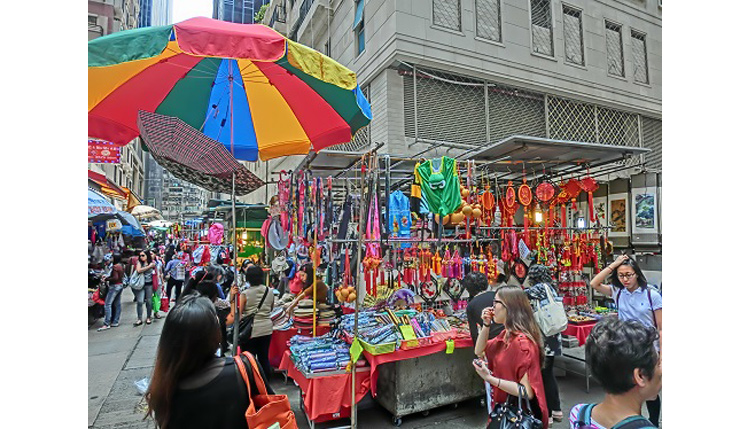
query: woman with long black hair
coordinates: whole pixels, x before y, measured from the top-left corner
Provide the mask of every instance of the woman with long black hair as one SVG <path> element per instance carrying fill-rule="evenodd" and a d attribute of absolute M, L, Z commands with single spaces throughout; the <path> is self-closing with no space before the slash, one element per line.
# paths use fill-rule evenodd
<path fill-rule="evenodd" d="M 145 301 L 146 309 L 146 324 L 151 324 L 153 285 L 153 275 L 155 270 L 156 264 L 148 250 L 139 251 L 137 261 L 134 265 L 132 275 L 136 272 L 144 276 L 144 285 L 142 289 L 134 292 L 136 299 L 137 320 L 133 326 L 139 326 L 143 324 L 143 306 Z"/>
<path fill-rule="evenodd" d="M 216 357 L 221 339 L 219 323 L 213 303 L 207 298 L 194 293 L 182 295 L 178 304 L 167 315 L 159 342 L 153 376 L 146 397 L 149 406 L 148 414 L 153 416 L 160 429 L 177 428 L 181 429 L 202 428 L 245 429 L 247 424 L 244 414 L 249 405 L 249 399 L 246 387 L 239 380 L 238 371 L 232 358 Z"/>
<path fill-rule="evenodd" d="M 603 295 L 613 298 L 618 309 L 618 318 L 623 321 L 634 320 L 658 332 L 659 342 L 656 344 L 660 351 L 662 326 L 662 297 L 656 289 L 649 286 L 646 278 L 635 259 L 623 254 L 593 278 L 590 283 L 593 288 Z M 646 403 L 651 423 L 658 427 L 661 406 L 660 395 Z M 602 284 L 610 276 L 610 284 Z"/>
<path fill-rule="evenodd" d="M 486 357 L 486 362 L 472 363 L 481 378 L 493 387 L 492 399 L 495 407 L 502 405 L 509 395 L 519 396 L 519 384 L 523 385 L 531 404 L 531 411 L 542 423 L 544 429 L 549 429 L 548 413 L 541 371 L 544 354 L 544 339 L 534 318 L 530 303 L 522 288 L 515 286 L 503 286 L 498 289 L 495 295 L 493 307 L 485 308 L 482 314 L 483 326 L 479 333 L 475 347 L 475 355 Z M 505 329 L 496 337 L 488 341 L 490 322 L 504 324 Z"/>

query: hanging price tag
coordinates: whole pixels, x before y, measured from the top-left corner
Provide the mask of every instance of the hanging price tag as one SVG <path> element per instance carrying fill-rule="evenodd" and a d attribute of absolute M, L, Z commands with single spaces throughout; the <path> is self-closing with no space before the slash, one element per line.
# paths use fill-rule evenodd
<path fill-rule="evenodd" d="M 454 349 L 455 345 L 453 340 L 451 339 L 450 339 L 446 341 L 446 354 L 453 354 Z"/>
<path fill-rule="evenodd" d="M 362 346 L 358 338 L 355 338 L 350 348 L 349 352 L 352 359 L 352 362 L 355 363 L 358 361 L 361 354 L 363 350 Z"/>

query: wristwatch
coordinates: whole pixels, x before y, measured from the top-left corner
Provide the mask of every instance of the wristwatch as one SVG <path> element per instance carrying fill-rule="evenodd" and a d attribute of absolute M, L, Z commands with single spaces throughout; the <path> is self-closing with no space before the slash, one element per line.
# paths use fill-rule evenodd
<path fill-rule="evenodd" d="M 485 324 L 483 320 L 482 325 L 485 327 L 489 327 L 491 326 L 491 322 L 490 324 Z"/>

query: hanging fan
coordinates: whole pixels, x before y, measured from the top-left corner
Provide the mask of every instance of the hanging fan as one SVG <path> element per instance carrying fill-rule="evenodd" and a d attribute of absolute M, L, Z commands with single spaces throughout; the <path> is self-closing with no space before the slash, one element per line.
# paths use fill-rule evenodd
<path fill-rule="evenodd" d="M 528 211 L 529 207 L 533 200 L 533 193 L 531 189 L 527 183 L 525 169 L 523 175 L 523 183 L 519 186 L 518 193 L 518 199 L 520 203 L 523 207 L 524 213 L 524 237 L 526 241 L 529 241 L 529 224 Z"/>
<path fill-rule="evenodd" d="M 506 191 L 505 194 L 505 205 L 508 209 L 514 206 L 516 202 L 516 193 L 514 188 L 513 187 L 513 182 L 509 181 L 507 185 Z"/>
<path fill-rule="evenodd" d="M 447 295 L 455 302 L 457 302 L 464 290 L 464 287 L 461 281 L 456 278 L 445 278 L 441 283 L 441 290 Z"/>
<path fill-rule="evenodd" d="M 418 292 L 420 296 L 426 303 L 431 304 L 435 302 L 438 297 L 440 290 L 437 279 L 435 276 L 430 275 L 430 276 L 420 283 L 418 288 Z"/>

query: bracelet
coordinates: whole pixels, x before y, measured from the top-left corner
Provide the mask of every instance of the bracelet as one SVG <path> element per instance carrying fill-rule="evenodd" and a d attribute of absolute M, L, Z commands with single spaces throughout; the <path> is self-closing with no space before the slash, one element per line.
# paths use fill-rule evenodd
<path fill-rule="evenodd" d="M 482 323 L 483 327 L 491 327 L 491 324 L 485 324 L 483 321 Z"/>
<path fill-rule="evenodd" d="M 499 389 L 500 389 L 500 384 L 502 380 L 501 378 L 497 377 L 496 377 L 498 380 L 496 387 Z"/>

